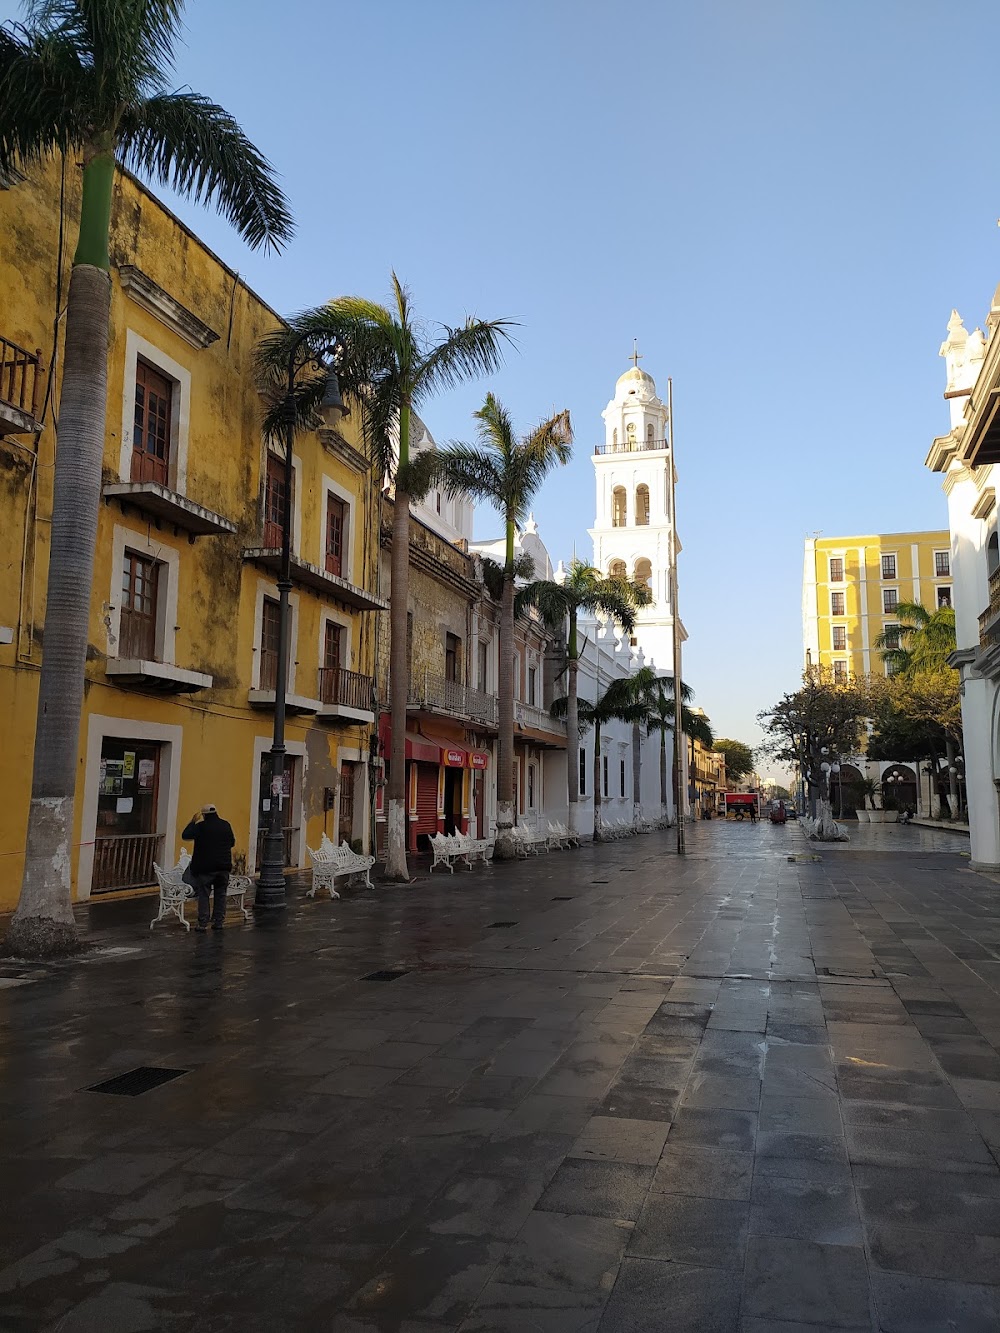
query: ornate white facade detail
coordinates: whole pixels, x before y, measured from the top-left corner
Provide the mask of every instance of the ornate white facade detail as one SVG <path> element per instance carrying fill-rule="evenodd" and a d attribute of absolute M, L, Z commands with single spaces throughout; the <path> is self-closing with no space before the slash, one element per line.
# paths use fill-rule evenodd
<path fill-rule="evenodd" d="M 654 379 L 636 363 L 618 379 L 613 397 L 604 411 L 605 441 L 593 453 L 596 488 L 595 526 L 589 531 L 594 545 L 593 564 L 604 573 L 646 583 L 652 596 L 652 604 L 638 612 L 635 645 L 647 663 L 661 672 L 673 672 L 673 621 L 669 582 L 672 517 L 669 511 L 671 457 L 667 407 L 657 395 Z"/>

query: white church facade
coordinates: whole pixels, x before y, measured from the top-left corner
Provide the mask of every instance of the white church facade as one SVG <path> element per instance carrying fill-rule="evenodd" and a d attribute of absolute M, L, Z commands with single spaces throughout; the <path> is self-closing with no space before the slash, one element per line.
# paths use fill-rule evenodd
<path fill-rule="evenodd" d="M 664 674 L 673 673 L 673 612 L 670 583 L 671 545 L 674 538 L 674 517 L 671 511 L 671 469 L 673 465 L 668 407 L 657 394 L 653 377 L 638 367 L 638 353 L 631 368 L 619 377 L 611 400 L 602 414 L 605 425 L 605 439 L 593 453 L 596 498 L 594 527 L 589 531 L 593 542 L 593 563 L 602 573 L 640 583 L 649 590 L 651 602 L 639 611 L 631 647 L 641 650 L 643 662 Z M 681 640 L 687 637 L 681 625 Z"/>

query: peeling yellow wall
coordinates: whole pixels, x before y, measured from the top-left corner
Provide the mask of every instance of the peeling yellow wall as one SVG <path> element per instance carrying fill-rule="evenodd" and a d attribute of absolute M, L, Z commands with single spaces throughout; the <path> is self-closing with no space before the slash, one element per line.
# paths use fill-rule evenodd
<path fill-rule="evenodd" d="M 135 393 L 127 371 L 128 338 L 139 339 L 191 379 L 185 497 L 236 523 L 236 535 L 201 536 L 191 543 L 186 533 L 112 500 L 101 501 L 94 577 L 76 809 L 74 886 L 78 878 L 80 844 L 93 840 L 84 823 L 85 790 L 96 780 L 86 761 L 92 720 L 105 717 L 126 737 L 142 727 L 180 728 L 171 762 L 178 827 L 165 828 L 164 858 L 172 863 L 179 849 L 178 829 L 201 804 L 211 800 L 234 825 L 239 850 L 248 851 L 255 816 L 258 753 L 270 743 L 272 710 L 250 708 L 247 697 L 254 680 L 258 588 L 275 577 L 242 559 L 243 548 L 260 546 L 265 445 L 260 432 L 261 404 L 252 380 L 252 353 L 259 338 L 276 326 L 275 314 L 143 188 L 124 174 L 117 180 L 112 225 L 113 286 L 104 481 L 129 480 L 121 462 L 123 425 Z M 22 871 L 44 603 L 59 378 L 58 356 L 42 435 L 0 438 L 0 625 L 14 628 L 14 643 L 0 646 L 0 709 L 8 758 L 0 791 L 0 912 L 16 905 Z M 193 694 L 166 695 L 116 684 L 105 672 L 121 575 L 113 549 L 115 527 L 126 530 L 129 542 L 178 567 L 175 666 L 213 676 L 213 686 Z M 0 335 L 30 350 L 41 347 L 46 367 L 52 363 L 59 225 L 59 169 L 55 166 L 0 194 Z M 348 541 L 351 583 L 374 591 L 378 575 L 377 539 L 372 520 L 373 487 L 370 473 L 350 466 L 313 433 L 295 439 L 297 550 L 303 559 L 323 567 L 325 486 L 330 483 L 352 503 Z M 300 747 L 306 843 L 316 845 L 324 828 L 333 836 L 335 812 L 323 813 L 323 788 L 337 789 L 341 757 L 365 758 L 370 726 L 292 716 L 286 726 L 290 747 Z M 296 694 L 317 697 L 324 615 L 342 621 L 349 636 L 349 667 L 372 677 L 376 668 L 375 612 L 355 612 L 303 587 L 295 588 L 298 633 L 293 648 Z M 123 291 L 117 266 L 133 264 L 220 336 L 206 348 L 195 347 Z M 79 171 L 67 165 L 61 301 L 65 302 L 79 209 Z M 356 422 L 348 417 L 338 427 L 349 445 L 359 447 Z M 355 811 L 355 837 L 365 810 Z"/>

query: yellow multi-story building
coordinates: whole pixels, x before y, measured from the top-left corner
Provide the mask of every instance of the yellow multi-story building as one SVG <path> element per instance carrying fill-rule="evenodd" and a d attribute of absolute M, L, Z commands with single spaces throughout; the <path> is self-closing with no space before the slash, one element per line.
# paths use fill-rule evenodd
<path fill-rule="evenodd" d="M 270 793 L 268 774 L 277 656 L 277 577 L 281 523 L 291 504 L 293 543 L 286 784 L 283 811 L 287 865 L 300 867 L 324 830 L 336 838 L 369 840 L 369 760 L 374 727 L 378 596 L 378 494 L 352 418 L 329 417 L 327 428 L 295 437 L 292 496 L 285 494 L 283 461 L 261 435 L 262 406 L 253 379 L 253 348 L 279 317 L 138 182 L 124 173 L 117 179 L 112 222 L 112 297 L 106 438 L 75 808 L 73 883 L 76 898 L 151 884 L 153 862 L 175 863 L 179 829 L 203 803 L 213 802 L 232 824 L 249 871 L 258 864 Z M 70 246 L 59 257 L 60 195 L 58 172 L 41 173 L 0 193 L 0 258 L 4 299 L 0 319 L 0 705 L 7 762 L 0 809 L 0 911 L 16 904 L 23 867 L 45 593 L 59 382 L 59 311 L 67 289 Z M 66 219 L 79 215 L 78 174 L 67 168 Z"/>
<path fill-rule="evenodd" d="M 947 530 L 876 535 L 817 537 L 805 541 L 802 602 L 804 665 L 826 667 L 835 678 L 844 680 L 885 670 L 875 639 L 885 631 L 890 635 L 898 625 L 895 608 L 901 603 L 918 603 L 929 610 L 952 605 L 952 586 L 950 536 Z"/>

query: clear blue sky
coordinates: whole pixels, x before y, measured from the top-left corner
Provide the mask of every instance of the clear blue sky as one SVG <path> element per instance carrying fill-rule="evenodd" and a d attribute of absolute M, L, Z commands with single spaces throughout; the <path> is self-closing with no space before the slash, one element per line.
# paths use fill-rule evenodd
<path fill-rule="evenodd" d="M 554 559 L 589 548 L 586 530 L 593 520 L 592 445 L 604 437 L 600 416 L 637 336 L 646 371 L 674 382 L 682 555 L 680 608 L 689 632 L 683 671 L 720 734 L 755 741 L 754 714 L 796 684 L 801 660 L 800 593 L 803 537 L 814 532 L 874 532 L 946 526 L 945 497 L 921 464 L 932 437 L 948 428 L 939 347 L 953 305 L 972 327 L 983 318 L 1000 271 L 1000 183 L 991 112 L 1000 16 L 988 0 L 948 7 L 937 0 L 530 0 L 372 0 L 348 6 L 323 0 L 191 2 L 176 79 L 223 102 L 280 170 L 298 218 L 298 238 L 281 258 L 252 255 L 215 215 L 181 203 L 179 213 L 282 313 L 349 291 L 382 297 L 394 266 L 428 318 L 456 322 L 467 312 L 518 319 L 518 350 L 495 380 L 442 397 L 424 414 L 438 440 L 469 435 L 469 415 L 491 386 L 525 427 L 558 407 L 571 409 L 578 439 L 573 464 L 540 494 L 536 517 Z"/>

